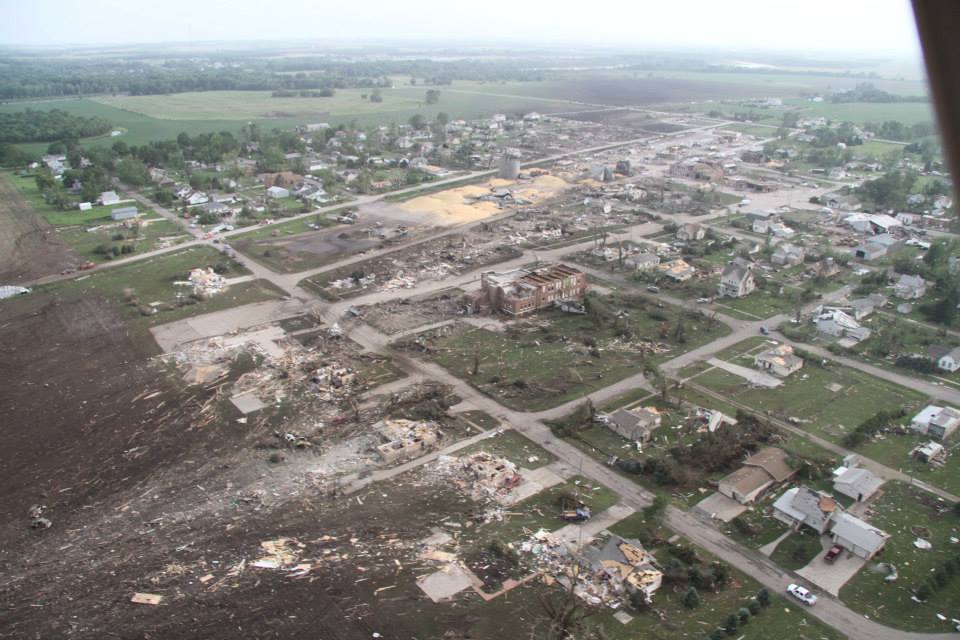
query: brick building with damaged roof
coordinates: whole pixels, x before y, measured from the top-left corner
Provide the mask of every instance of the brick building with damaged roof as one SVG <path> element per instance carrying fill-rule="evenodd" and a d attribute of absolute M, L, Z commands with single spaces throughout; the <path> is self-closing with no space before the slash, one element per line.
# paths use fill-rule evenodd
<path fill-rule="evenodd" d="M 522 316 L 552 306 L 557 302 L 582 300 L 587 290 L 586 275 L 581 271 L 563 264 L 555 264 L 535 269 L 518 269 L 507 272 L 486 272 L 481 275 L 481 290 L 469 298 L 476 310 L 485 307 L 513 316 Z"/>

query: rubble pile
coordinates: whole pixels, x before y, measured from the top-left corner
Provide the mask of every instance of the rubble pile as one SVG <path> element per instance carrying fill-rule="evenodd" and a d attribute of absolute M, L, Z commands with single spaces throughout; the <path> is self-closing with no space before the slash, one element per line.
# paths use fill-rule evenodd
<path fill-rule="evenodd" d="M 173 285 L 178 286 L 190 287 L 193 295 L 202 298 L 208 298 L 222 293 L 226 287 L 226 279 L 222 276 L 216 273 L 213 269 L 209 268 L 198 268 L 190 271 L 187 281 L 175 281 Z"/>
<path fill-rule="evenodd" d="M 383 461 L 388 463 L 401 459 L 418 456 L 435 446 L 443 435 L 436 422 L 428 421 L 416 421 L 404 419 L 384 419 L 374 427 L 384 442 L 376 448 Z"/>
<path fill-rule="evenodd" d="M 522 483 L 523 479 L 517 466 L 513 462 L 490 453 L 481 451 L 473 454 L 458 457 L 442 456 L 437 461 L 436 470 L 446 477 L 457 489 L 477 502 L 495 502 L 507 504 L 514 489 Z"/>

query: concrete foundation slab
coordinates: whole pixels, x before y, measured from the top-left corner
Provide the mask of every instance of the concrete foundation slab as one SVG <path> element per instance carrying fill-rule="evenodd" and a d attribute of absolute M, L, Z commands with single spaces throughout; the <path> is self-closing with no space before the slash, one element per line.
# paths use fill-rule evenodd
<path fill-rule="evenodd" d="M 458 593 L 472 586 L 472 581 L 468 572 L 458 564 L 451 563 L 439 570 L 417 581 L 418 586 L 433 602 L 440 602 L 450 599 Z"/>

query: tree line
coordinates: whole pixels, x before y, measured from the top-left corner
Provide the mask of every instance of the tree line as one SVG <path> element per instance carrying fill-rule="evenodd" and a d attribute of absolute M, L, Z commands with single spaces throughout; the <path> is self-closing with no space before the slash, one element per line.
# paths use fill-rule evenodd
<path fill-rule="evenodd" d="M 102 118 L 77 116 L 58 109 L 46 111 L 28 109 L 24 111 L 9 113 L 0 113 L 0 143 L 15 143 L 48 142 L 57 140 L 86 138 L 105 134 L 112 129 L 112 123 Z"/>

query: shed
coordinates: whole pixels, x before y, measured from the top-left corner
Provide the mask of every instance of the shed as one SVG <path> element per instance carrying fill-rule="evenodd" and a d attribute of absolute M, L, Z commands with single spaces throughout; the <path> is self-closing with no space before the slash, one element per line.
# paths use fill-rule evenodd
<path fill-rule="evenodd" d="M 124 207 L 113 209 L 111 212 L 111 218 L 116 221 L 136 218 L 139 214 L 136 207 L 130 206 L 132 207 Z"/>

